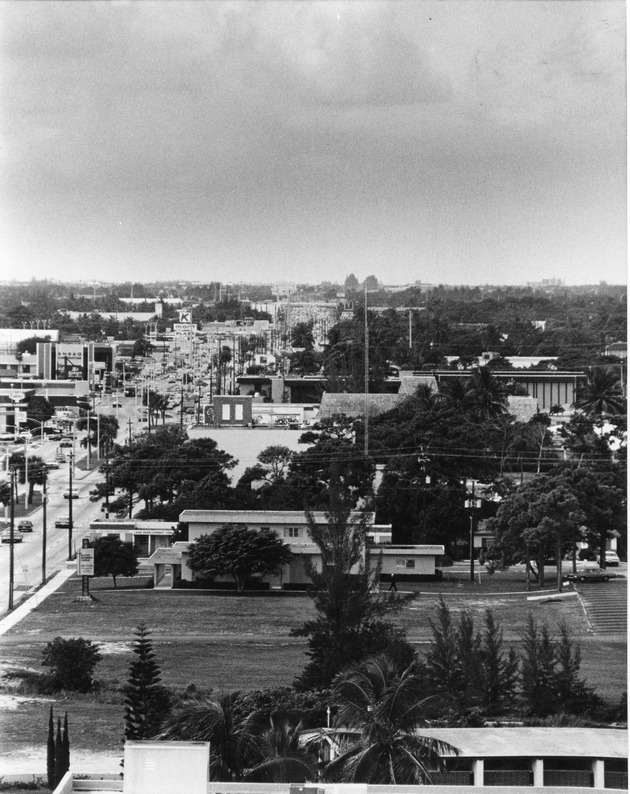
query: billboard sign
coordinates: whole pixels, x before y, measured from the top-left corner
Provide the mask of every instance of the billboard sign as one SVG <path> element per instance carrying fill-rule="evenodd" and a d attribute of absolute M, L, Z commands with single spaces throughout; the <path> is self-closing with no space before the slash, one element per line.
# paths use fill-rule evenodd
<path fill-rule="evenodd" d="M 82 344 L 60 343 L 56 347 L 56 371 L 58 379 L 80 380 L 84 380 L 84 347 Z"/>
<path fill-rule="evenodd" d="M 94 548 L 82 548 L 77 550 L 76 558 L 77 560 L 77 575 L 82 576 L 94 576 Z"/>

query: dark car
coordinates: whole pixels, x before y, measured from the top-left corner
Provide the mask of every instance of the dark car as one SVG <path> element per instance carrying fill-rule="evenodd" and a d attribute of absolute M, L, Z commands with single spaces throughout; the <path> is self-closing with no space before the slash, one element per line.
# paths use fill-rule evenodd
<path fill-rule="evenodd" d="M 597 568 L 590 568 L 565 575 L 563 579 L 570 582 L 578 582 L 582 583 L 591 582 L 607 582 L 612 578 L 616 578 L 617 574 Z"/>
<path fill-rule="evenodd" d="M 70 525 L 70 519 L 69 515 L 61 515 L 55 522 L 55 528 L 68 528 Z"/>
<path fill-rule="evenodd" d="M 31 520 L 23 519 L 18 522 L 17 527 L 18 531 L 23 532 L 33 532 L 33 524 Z"/>

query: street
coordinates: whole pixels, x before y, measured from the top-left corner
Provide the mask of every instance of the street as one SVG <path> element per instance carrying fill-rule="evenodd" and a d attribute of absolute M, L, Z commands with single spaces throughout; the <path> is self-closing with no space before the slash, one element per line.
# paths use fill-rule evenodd
<path fill-rule="evenodd" d="M 69 500 L 64 498 L 64 491 L 68 490 L 69 474 L 69 464 L 61 464 L 61 469 L 49 471 L 48 483 L 46 555 L 46 579 L 68 564 L 69 529 L 55 527 L 55 520 L 69 512 Z M 14 552 L 14 606 L 26 591 L 42 583 L 43 519 L 43 508 L 40 506 L 27 516 L 33 523 L 33 533 L 18 533 L 17 526 L 19 520 L 15 519 L 15 533 L 22 536 L 22 542 L 13 544 Z M 72 549 L 74 550 L 88 530 L 90 521 L 101 516 L 100 502 L 91 502 L 88 497 L 89 492 L 103 477 L 97 470 L 88 472 L 75 469 L 72 487 L 79 492 L 79 498 L 72 501 L 73 518 Z M 9 603 L 10 543 L 0 543 L 0 616 L 6 613 Z M 23 489 L 20 488 L 20 500 L 23 505 Z M 1 527 L 9 527 L 4 522 Z"/>

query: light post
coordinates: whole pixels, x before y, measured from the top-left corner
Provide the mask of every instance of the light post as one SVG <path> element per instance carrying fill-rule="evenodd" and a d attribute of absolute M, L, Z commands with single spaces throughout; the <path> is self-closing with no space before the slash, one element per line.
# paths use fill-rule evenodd
<path fill-rule="evenodd" d="M 47 471 L 44 471 L 43 488 L 42 500 L 43 516 L 42 550 L 42 577 L 41 579 L 43 585 L 46 580 L 46 561 L 47 539 Z"/>
<path fill-rule="evenodd" d="M 73 523 L 73 500 L 72 496 L 73 480 L 74 452 L 73 450 L 70 454 L 69 469 L 69 505 L 68 538 L 68 560 L 72 561 L 72 545 Z"/>
<path fill-rule="evenodd" d="M 11 474 L 10 517 L 10 541 L 9 564 L 9 587 L 8 610 L 12 612 L 14 604 L 14 543 L 15 521 L 15 499 L 14 492 L 16 485 L 16 471 L 12 467 Z"/>

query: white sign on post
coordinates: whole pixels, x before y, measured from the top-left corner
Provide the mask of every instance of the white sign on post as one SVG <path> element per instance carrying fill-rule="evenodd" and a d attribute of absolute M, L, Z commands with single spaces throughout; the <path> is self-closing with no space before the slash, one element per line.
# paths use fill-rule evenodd
<path fill-rule="evenodd" d="M 81 576 L 94 576 L 94 548 L 81 548 L 77 550 L 76 560 L 77 558 L 77 574 Z"/>

